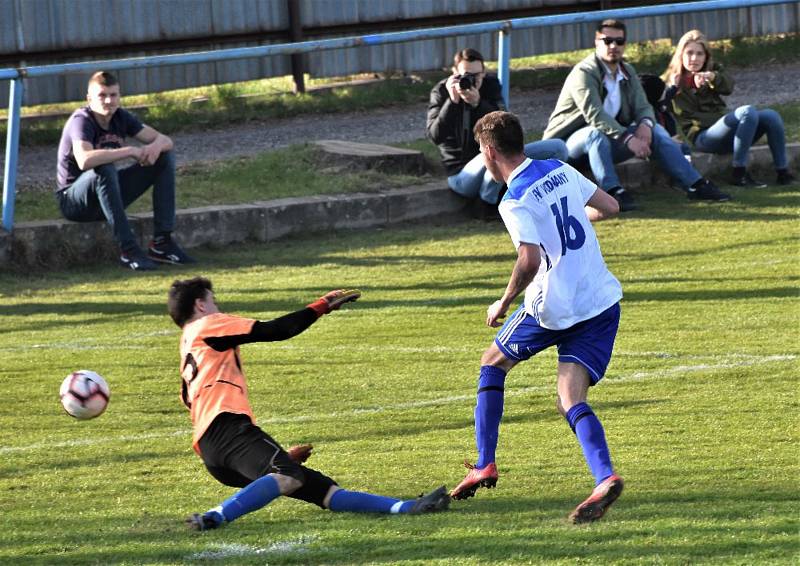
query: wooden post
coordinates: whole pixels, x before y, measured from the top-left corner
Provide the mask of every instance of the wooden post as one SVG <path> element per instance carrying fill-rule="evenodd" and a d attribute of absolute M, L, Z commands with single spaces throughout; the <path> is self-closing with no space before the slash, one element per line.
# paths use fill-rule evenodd
<path fill-rule="evenodd" d="M 287 0 L 288 13 L 289 19 L 289 38 L 291 42 L 300 42 L 303 38 L 301 17 L 299 0 Z M 304 63 L 303 54 L 299 53 L 290 55 L 291 61 L 291 66 L 294 83 L 294 94 L 305 93 L 304 72 Z"/>

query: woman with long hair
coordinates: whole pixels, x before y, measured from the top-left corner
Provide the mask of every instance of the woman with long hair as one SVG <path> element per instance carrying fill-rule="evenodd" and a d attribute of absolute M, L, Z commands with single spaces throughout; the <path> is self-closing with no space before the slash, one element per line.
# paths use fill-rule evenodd
<path fill-rule="evenodd" d="M 698 30 L 691 30 L 681 37 L 668 67 L 662 76 L 668 87 L 667 97 L 672 96 L 673 111 L 684 134 L 698 151 L 718 154 L 733 153 L 732 185 L 746 187 L 765 187 L 764 183 L 755 180 L 747 170 L 748 154 L 751 146 L 765 134 L 771 151 L 779 185 L 788 185 L 795 179 L 788 169 L 783 121 L 778 113 L 771 109 L 758 109 L 752 105 L 743 105 L 730 112 L 722 96 L 732 94 L 734 82 L 721 66 L 713 61 L 707 38 Z"/>

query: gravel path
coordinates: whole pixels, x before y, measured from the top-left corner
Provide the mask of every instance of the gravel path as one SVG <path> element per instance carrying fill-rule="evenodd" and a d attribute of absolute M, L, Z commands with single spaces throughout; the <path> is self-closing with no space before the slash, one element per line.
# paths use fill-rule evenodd
<path fill-rule="evenodd" d="M 256 124 L 237 125 L 222 129 L 171 134 L 176 146 L 176 152 L 179 164 L 224 160 L 236 156 L 245 156 L 290 145 L 323 139 L 338 139 L 362 142 L 387 143 L 414 141 L 425 136 L 425 103 L 416 105 L 394 107 L 366 112 L 305 116 L 271 120 Z M 747 103 L 752 103 L 762 106 L 800 100 L 800 94 L 795 81 L 788 78 L 800 76 L 800 62 L 792 64 L 768 65 L 760 68 L 736 69 L 736 88 L 733 95 L 728 98 L 728 106 L 732 108 Z M 55 147 L 21 147 L 18 175 L 18 189 L 35 188 L 50 188 L 55 176 Z M 556 89 L 511 92 L 511 110 L 520 116 L 526 129 L 543 130 L 560 91 Z"/>

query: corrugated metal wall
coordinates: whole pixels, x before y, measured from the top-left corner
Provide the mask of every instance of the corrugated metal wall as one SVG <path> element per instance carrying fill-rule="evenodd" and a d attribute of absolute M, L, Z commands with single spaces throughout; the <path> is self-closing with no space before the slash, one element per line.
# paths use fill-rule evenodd
<path fill-rule="evenodd" d="M 416 71 L 449 67 L 452 63 L 452 56 L 457 50 L 467 46 L 477 49 L 490 60 L 497 59 L 497 34 L 482 34 L 475 36 L 462 36 L 409 43 L 335 50 L 310 55 L 308 70 L 314 76 L 331 76 L 368 71 L 389 71 L 393 70 Z M 634 19 L 626 21 L 629 37 L 633 42 L 672 37 L 674 42 L 689 29 L 700 28 L 711 39 L 741 36 L 751 36 L 800 31 L 800 4 L 784 4 L 752 8 Z M 593 47 L 594 24 L 575 24 L 515 31 L 511 35 L 511 57 L 518 57 L 588 48 Z M 457 4 L 475 4 L 464 1 Z M 508 1 L 496 4 L 512 4 Z"/>
<path fill-rule="evenodd" d="M 138 57 L 165 51 L 118 51 L 127 45 L 190 40 L 203 43 L 203 47 L 184 47 L 171 52 L 212 50 L 221 46 L 213 40 L 222 36 L 264 33 L 274 39 L 247 43 L 224 44 L 228 47 L 286 42 L 278 36 L 289 27 L 287 0 L 0 0 L 0 55 L 21 54 L 25 66 L 24 55 L 42 51 L 55 53 L 52 62 L 66 62 L 71 50 L 81 50 L 77 60 Z M 372 33 L 382 32 L 380 22 L 400 22 L 414 18 L 445 17 L 454 25 L 463 21 L 459 15 L 496 11 L 497 17 L 487 16 L 486 21 L 499 19 L 502 11 L 540 7 L 572 11 L 588 1 L 564 0 L 304 0 L 300 2 L 303 28 L 375 23 Z M 467 45 L 476 48 L 491 60 L 497 57 L 497 34 L 486 34 L 368 47 L 323 51 L 306 55 L 307 71 L 317 77 L 370 72 L 431 70 L 449 67 L 453 52 Z M 629 35 L 633 42 L 666 37 L 676 38 L 690 28 L 700 28 L 712 38 L 799 31 L 800 3 L 753 8 L 629 20 Z M 290 74 L 289 56 L 219 63 L 186 65 L 122 72 L 120 78 L 126 94 L 162 91 L 199 85 L 224 83 Z M 592 24 L 575 24 L 513 32 L 510 51 L 514 57 L 592 47 Z M 84 98 L 86 76 L 73 75 L 26 80 L 25 105 Z M 116 50 L 113 55 L 90 56 L 93 46 Z M 7 83 L 0 83 L 0 104 L 7 105 Z"/>

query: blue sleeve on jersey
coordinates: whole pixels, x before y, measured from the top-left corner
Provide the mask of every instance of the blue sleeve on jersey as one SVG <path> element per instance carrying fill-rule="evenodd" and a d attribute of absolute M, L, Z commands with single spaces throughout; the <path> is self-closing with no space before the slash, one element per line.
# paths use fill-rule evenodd
<path fill-rule="evenodd" d="M 520 199 L 525 192 L 535 183 L 546 176 L 553 171 L 566 164 L 556 159 L 549 159 L 547 160 L 532 160 L 528 167 L 513 179 L 503 199 Z"/>

